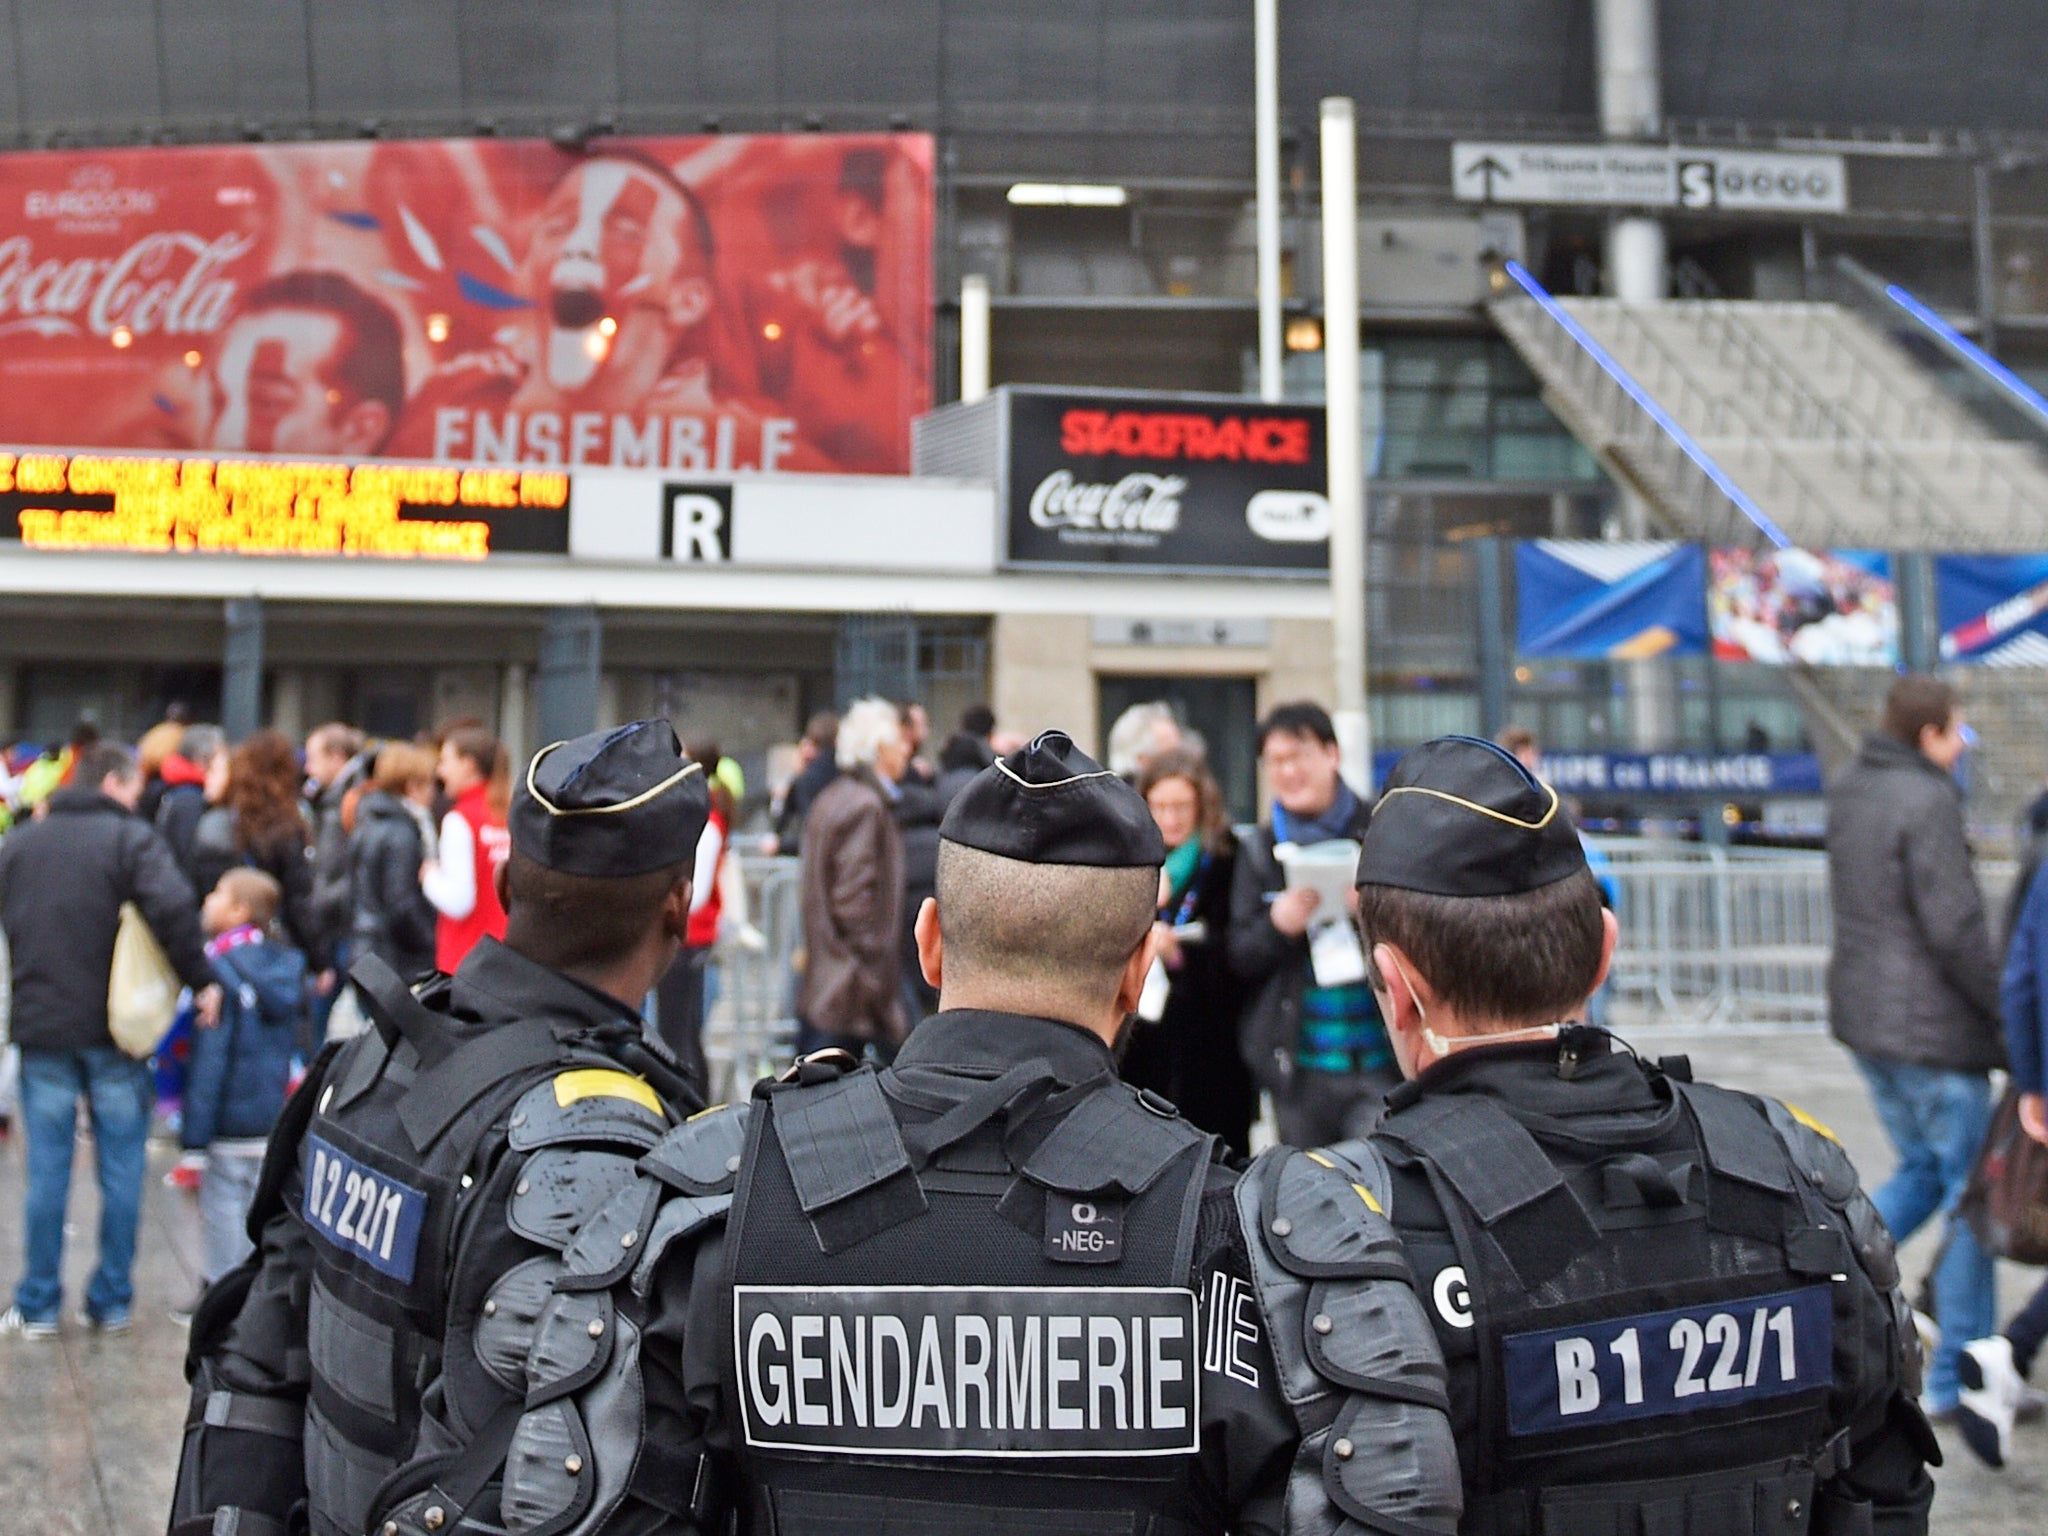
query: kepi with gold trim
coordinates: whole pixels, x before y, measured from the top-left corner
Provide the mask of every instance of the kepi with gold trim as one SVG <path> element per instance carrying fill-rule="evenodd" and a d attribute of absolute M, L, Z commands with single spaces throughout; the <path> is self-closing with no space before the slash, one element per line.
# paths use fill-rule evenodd
<path fill-rule="evenodd" d="M 709 793 L 703 768 L 687 757 L 667 720 L 647 720 L 549 745 L 535 755 L 515 790 L 508 821 L 514 851 L 560 873 L 596 878 L 626 878 L 691 863 L 709 815 Z"/>
<path fill-rule="evenodd" d="M 1588 867 L 1575 826 L 1557 791 L 1499 746 L 1473 737 L 1447 736 L 1427 743 L 1402 756 L 1383 788 L 1361 846 L 1356 882 L 1459 898 L 1512 895 L 1548 886 Z"/>

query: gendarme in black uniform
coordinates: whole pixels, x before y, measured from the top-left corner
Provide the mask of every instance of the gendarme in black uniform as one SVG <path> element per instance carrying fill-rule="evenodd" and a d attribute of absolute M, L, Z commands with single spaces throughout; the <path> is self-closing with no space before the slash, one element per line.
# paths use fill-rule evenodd
<path fill-rule="evenodd" d="M 1420 1303 L 1365 1177 L 1335 1156 L 1275 1150 L 1241 1176 L 1166 1104 L 1122 1085 L 1100 1036 L 1063 1020 L 941 1006 L 881 1073 L 832 1051 L 807 1060 L 742 1104 L 696 1116 L 642 1160 L 643 1187 L 620 1192 L 577 1241 L 591 1269 L 558 1282 L 632 1328 L 638 1352 L 593 1349 L 529 1367 L 532 1390 L 506 1479 L 506 1526 L 518 1534 L 625 1530 L 614 1490 L 666 1488 L 673 1529 L 835 1536 L 878 1531 L 1019 1536 L 1339 1530 L 1349 1518 L 1388 1532 L 1450 1532 L 1458 1489 L 1438 1356 Z M 1036 865 L 1134 872 L 1137 956 L 1165 850 L 1141 799 L 1055 732 L 980 774 L 948 812 L 937 902 L 966 901 L 957 860 L 992 857 L 1021 879 Z M 620 1407 L 644 1383 L 644 1420 L 629 1426 Z"/>
<path fill-rule="evenodd" d="M 338 1536 L 497 1530 L 499 1474 L 526 1395 L 528 1353 L 564 1328 L 553 1292 L 578 1222 L 634 1177 L 634 1164 L 695 1102 L 636 1011 L 616 998 L 486 937 L 457 971 L 411 992 L 374 959 L 354 970 L 378 1027 L 320 1055 L 273 1136 L 250 1226 L 258 1252 L 210 1290 L 194 1320 L 189 1368 L 194 1394 L 171 1519 L 172 1535 Z M 709 809 L 703 777 L 665 722 L 646 722 L 544 749 L 519 785 L 509 822 L 515 856 L 592 883 L 580 889 L 601 900 L 612 882 L 689 867 Z M 593 914 L 563 910 L 564 924 Z"/>
<path fill-rule="evenodd" d="M 1464 1533 L 1609 1533 L 1924 1532 L 1932 1490 L 1923 1463 L 1940 1459 L 1916 1405 L 1918 1353 L 1888 1237 L 1839 1144 L 1813 1120 L 1773 1100 L 1693 1083 L 1682 1060 L 1646 1065 L 1604 1033 L 1570 1023 L 1493 1045 L 1427 1039 L 1436 1061 L 1393 1093 L 1372 1142 L 1393 1170 L 1389 1215 L 1403 1237 L 1449 1365 L 1452 1416 L 1465 1475 Z M 1411 752 L 1392 774 L 1360 856 L 1359 883 L 1464 900 L 1531 892 L 1584 872 L 1584 856 L 1554 792 L 1491 744 L 1453 737 Z"/>

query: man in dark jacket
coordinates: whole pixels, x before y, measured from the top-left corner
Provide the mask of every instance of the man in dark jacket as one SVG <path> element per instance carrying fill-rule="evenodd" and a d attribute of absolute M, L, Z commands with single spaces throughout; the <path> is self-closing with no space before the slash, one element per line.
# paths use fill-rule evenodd
<path fill-rule="evenodd" d="M 341 952 L 350 934 L 354 914 L 348 833 L 343 822 L 343 804 L 350 791 L 370 776 L 362 732 L 342 723 L 329 723 L 314 729 L 305 742 L 306 806 L 313 833 L 311 915 L 326 949 L 338 963 L 346 958 Z"/>
<path fill-rule="evenodd" d="M 1891 685 L 1882 725 L 1829 790 L 1827 843 L 1835 941 L 1828 977 L 1831 1030 L 1854 1054 L 1899 1157 L 1899 1169 L 1871 1198 L 1900 1243 L 1937 1213 L 1950 1213 L 1960 1198 L 1990 1119 L 1988 1072 L 2004 1064 L 1998 968 L 1970 858 L 1954 769 L 1966 746 L 1955 690 L 1931 676 L 1906 675 Z M 1947 1243 L 1934 1281 L 1942 1342 L 1931 1361 L 1924 1400 L 1931 1413 L 1947 1414 L 1958 1402 L 1957 1361 L 1962 1344 L 1992 1332 L 1994 1299 L 1991 1262 L 1967 1239 Z"/>
<path fill-rule="evenodd" d="M 1290 890 L 1275 847 L 1362 839 L 1371 810 L 1343 781 L 1334 726 L 1327 712 L 1313 703 L 1291 703 L 1276 707 L 1259 725 L 1261 763 L 1275 798 L 1271 821 L 1243 838 L 1233 876 L 1226 950 L 1231 970 L 1254 990 L 1239 1033 L 1245 1058 L 1259 1087 L 1273 1096 L 1280 1140 L 1294 1146 L 1316 1146 L 1361 1135 L 1384 1093 L 1400 1078 L 1344 912 L 1320 910 L 1316 891 L 1303 887 Z M 1356 970 L 1344 968 L 1346 944 Z"/>
<path fill-rule="evenodd" d="M 122 1053 L 109 1034 L 106 1001 L 122 905 L 136 904 L 177 973 L 199 996 L 202 1022 L 212 1022 L 221 996 L 202 948 L 196 899 L 163 839 L 131 813 L 143 790 L 141 772 L 125 747 L 101 744 L 80 754 L 70 786 L 49 796 L 47 816 L 13 832 L 0 846 L 0 917 L 12 955 L 12 1038 L 22 1052 L 21 1102 L 28 1143 L 24 1273 L 0 1332 L 54 1339 L 60 1307 L 62 1246 L 79 1096 L 89 1101 L 101 1204 L 99 1263 L 86 1292 L 82 1320 L 88 1326 L 115 1333 L 129 1326 L 133 1297 L 131 1274 L 140 1213 L 152 1095 L 148 1066 Z"/>

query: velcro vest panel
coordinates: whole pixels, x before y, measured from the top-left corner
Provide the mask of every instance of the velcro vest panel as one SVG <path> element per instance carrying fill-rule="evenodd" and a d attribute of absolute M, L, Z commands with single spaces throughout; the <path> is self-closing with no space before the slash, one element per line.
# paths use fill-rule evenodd
<path fill-rule="evenodd" d="M 1815 1482 L 1833 1474 L 1844 1444 L 1829 1421 L 1837 1311 L 1851 1303 L 1841 1282 L 1855 1262 L 1839 1227 L 1794 1172 L 1785 1146 L 1762 1112 L 1741 1096 L 1709 1086 L 1673 1083 L 1670 1111 L 1637 1142 L 1600 1148 L 1538 1137 L 1497 1100 L 1477 1095 L 1417 1099 L 1389 1114 L 1378 1133 L 1420 1162 L 1445 1213 L 1467 1285 L 1477 1376 L 1480 1444 L 1462 1447 L 1468 1488 L 1463 1532 L 1794 1533 L 1807 1529 Z"/>
<path fill-rule="evenodd" d="M 1192 1476 L 1200 1446 L 1199 1342 L 1190 1258 L 1212 1140 L 1112 1080 L 1040 1096 L 1051 1084 L 1019 1068 L 944 1111 L 908 1103 L 865 1067 L 827 1083 L 777 1085 L 760 1092 L 748 1131 L 727 1240 L 735 1350 L 727 1368 L 726 1412 L 748 1485 L 741 1527 L 797 1536 L 872 1530 L 975 1529 L 1019 1536 L 1218 1530 L 1219 1514 L 1201 1507 Z"/>
<path fill-rule="evenodd" d="M 381 1485 L 416 1452 L 423 1388 L 440 1373 L 453 1277 L 447 1267 L 492 1161 L 493 1131 L 526 1091 L 578 1057 L 545 1020 L 503 1025 L 465 1040 L 426 1067 L 409 1038 L 392 1045 L 375 1030 L 357 1038 L 337 1061 L 300 1145 L 301 1215 L 311 1236 L 313 1256 L 308 1322 L 311 1371 L 306 1424 L 306 1471 L 312 1536 L 354 1536 L 363 1529 Z M 549 1219 L 546 1211 L 530 1207 L 521 1217 L 532 1223 Z M 592 1050 L 593 1064 L 610 1061 Z"/>

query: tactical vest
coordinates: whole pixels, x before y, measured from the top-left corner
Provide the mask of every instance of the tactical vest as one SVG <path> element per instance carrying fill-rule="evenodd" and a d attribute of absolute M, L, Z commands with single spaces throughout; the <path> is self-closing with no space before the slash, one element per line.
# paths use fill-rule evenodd
<path fill-rule="evenodd" d="M 1192 1129 L 1165 1105 L 1109 1077 L 1064 1089 L 1035 1061 L 986 1082 L 958 1079 L 965 1095 L 952 1101 L 865 1068 L 757 1089 L 725 1249 L 734 1331 L 723 1396 L 746 1490 L 740 1528 L 792 1536 L 973 1529 L 999 1536 L 1100 1536 L 1221 1530 L 1222 1511 L 1204 1506 L 1193 1475 L 1200 1447 L 1198 1328 L 1189 1274 L 1213 1138 Z"/>
<path fill-rule="evenodd" d="M 1475 1094 L 1395 1100 L 1374 1139 L 1405 1149 L 1420 1163 L 1446 1216 L 1462 1274 L 1421 1275 L 1447 1338 L 1466 1328 L 1475 1350 L 1480 1442 L 1459 1447 L 1466 1480 L 1465 1536 L 1637 1536 L 1718 1536 L 1806 1532 L 1817 1486 L 1846 1464 L 1847 1434 L 1837 1433 L 1833 1404 L 1838 1351 L 1861 1339 L 1859 1271 L 1842 1225 L 1795 1173 L 1790 1151 L 1764 1112 L 1736 1093 L 1657 1076 L 1672 1089 L 1665 1114 L 1622 1147 L 1542 1140 L 1495 1099 Z"/>
<path fill-rule="evenodd" d="M 580 1064 L 617 1072 L 616 1060 L 566 1022 L 537 1019 L 501 1025 L 466 1038 L 454 1034 L 436 1009 L 450 984 L 442 977 L 416 1000 L 386 967 L 359 962 L 355 972 L 378 1025 L 343 1048 L 327 1076 L 299 1147 L 302 1217 L 313 1241 L 307 1335 L 310 1377 L 305 1426 L 305 1471 L 312 1536 L 360 1536 L 378 1502 L 378 1489 L 417 1452 L 423 1390 L 440 1372 L 454 1276 L 449 1267 L 503 1145 L 521 1146 L 519 1101 L 529 1090 Z M 489 1468 L 493 1472 L 516 1420 L 517 1397 L 511 1397 Z M 659 1118 L 643 1145 L 660 1135 Z"/>

